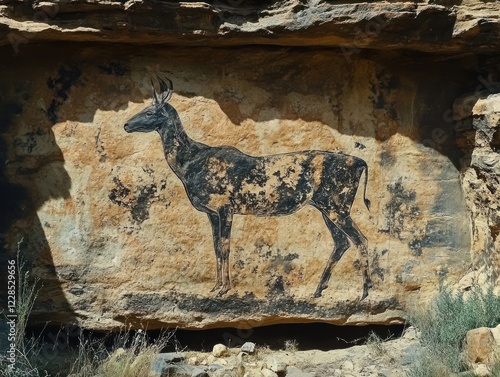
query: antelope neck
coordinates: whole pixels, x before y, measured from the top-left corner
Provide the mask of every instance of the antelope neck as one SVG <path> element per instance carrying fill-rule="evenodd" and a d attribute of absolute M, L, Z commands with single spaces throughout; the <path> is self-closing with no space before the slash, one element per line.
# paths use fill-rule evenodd
<path fill-rule="evenodd" d="M 157 130 L 160 135 L 162 141 L 165 157 L 172 170 L 179 176 L 185 171 L 185 168 L 198 152 L 204 145 L 193 140 L 187 135 L 183 127 L 180 119 L 176 110 L 172 108 L 168 110 L 165 109 L 165 118 L 161 127 Z"/>

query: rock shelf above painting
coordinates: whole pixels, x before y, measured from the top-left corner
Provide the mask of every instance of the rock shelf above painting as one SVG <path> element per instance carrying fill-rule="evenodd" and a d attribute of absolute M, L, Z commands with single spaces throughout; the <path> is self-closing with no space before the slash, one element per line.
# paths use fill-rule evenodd
<path fill-rule="evenodd" d="M 21 46 L 28 42 L 44 42 L 59 41 L 181 45 L 216 46 L 265 45 L 342 47 L 347 55 L 365 49 L 407 50 L 453 54 L 475 54 L 479 52 L 496 52 L 500 47 L 500 10 L 495 2 L 460 1 L 450 0 L 411 2 L 386 1 L 358 2 L 305 1 L 301 0 L 284 1 L 220 0 L 179 2 L 175 1 L 94 1 L 86 0 L 29 2 L 20 0 L 0 0 L 0 45 L 10 45 Z"/>

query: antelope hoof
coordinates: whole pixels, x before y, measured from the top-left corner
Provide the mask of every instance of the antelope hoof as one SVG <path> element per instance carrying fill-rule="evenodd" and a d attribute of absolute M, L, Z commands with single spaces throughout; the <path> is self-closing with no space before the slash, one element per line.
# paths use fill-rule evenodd
<path fill-rule="evenodd" d="M 372 286 L 372 285 L 370 281 L 369 283 L 364 285 L 363 292 L 362 296 L 361 297 L 360 301 L 362 301 L 368 296 L 368 292 L 369 290 Z"/>
<path fill-rule="evenodd" d="M 328 285 L 323 283 L 320 283 L 317 288 L 315 292 L 313 297 L 316 298 L 318 298 L 322 296 L 322 291 L 328 287 Z"/>
<path fill-rule="evenodd" d="M 218 293 L 216 296 L 217 297 L 221 297 L 227 293 L 230 289 L 230 287 L 223 287 Z"/>
<path fill-rule="evenodd" d="M 219 290 L 222 286 L 222 284 L 220 283 L 218 283 L 209 291 L 212 292 Z"/>

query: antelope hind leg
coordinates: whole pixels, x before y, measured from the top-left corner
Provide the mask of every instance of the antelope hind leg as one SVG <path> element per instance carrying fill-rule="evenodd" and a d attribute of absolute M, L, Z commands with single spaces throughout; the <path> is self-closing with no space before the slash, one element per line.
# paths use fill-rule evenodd
<path fill-rule="evenodd" d="M 329 217 L 323 214 L 323 218 L 332 236 L 334 243 L 334 248 L 330 257 L 326 265 L 314 295 L 315 298 L 321 297 L 322 293 L 324 289 L 328 288 L 328 283 L 330 279 L 332 271 L 334 267 L 338 262 L 349 247 L 349 242 L 347 237 L 345 233 L 341 231 Z"/>

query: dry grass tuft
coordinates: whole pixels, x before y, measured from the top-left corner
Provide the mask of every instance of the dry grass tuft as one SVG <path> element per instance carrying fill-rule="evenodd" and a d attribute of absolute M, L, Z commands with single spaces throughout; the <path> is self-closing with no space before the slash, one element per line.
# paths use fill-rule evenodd
<path fill-rule="evenodd" d="M 298 349 L 299 343 L 294 339 L 288 339 L 290 340 L 285 340 L 284 345 L 284 350 L 288 352 L 294 353 L 298 351 Z"/>

